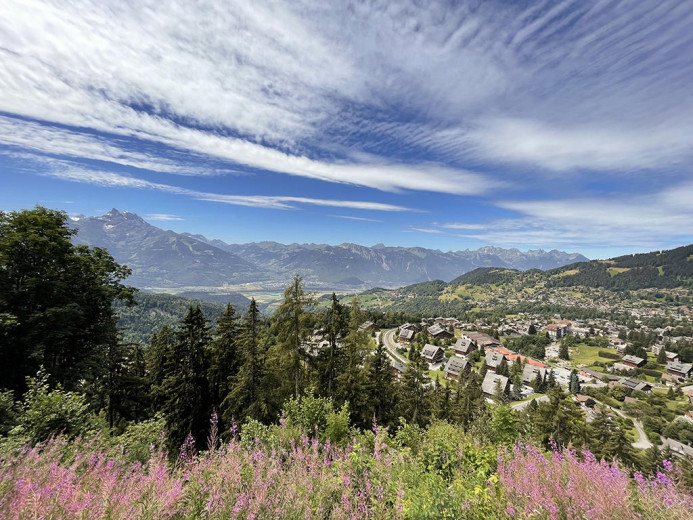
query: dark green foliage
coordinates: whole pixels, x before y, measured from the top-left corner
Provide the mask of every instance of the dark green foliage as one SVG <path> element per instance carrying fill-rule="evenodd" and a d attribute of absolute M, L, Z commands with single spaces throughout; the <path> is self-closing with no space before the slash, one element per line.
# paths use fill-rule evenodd
<path fill-rule="evenodd" d="M 417 349 L 413 353 L 409 360 L 409 364 L 402 378 L 400 401 L 401 416 L 409 422 L 423 425 L 427 424 L 429 411 L 430 393 L 428 387 L 430 380 L 427 374 L 428 364 Z"/>
<path fill-rule="evenodd" d="M 191 307 L 176 331 L 170 357 L 166 362 L 165 375 L 161 387 L 163 400 L 161 410 L 166 420 L 170 448 L 177 449 L 191 433 L 201 447 L 204 443 L 210 416 L 212 410 L 207 377 L 209 366 L 207 351 L 211 339 L 208 325 L 203 313 L 199 307 Z"/>
<path fill-rule="evenodd" d="M 303 279 L 297 274 L 284 293 L 284 300 L 280 305 L 274 316 L 274 330 L 277 340 L 276 348 L 274 353 L 281 371 L 292 374 L 291 390 L 286 393 L 292 392 L 294 397 L 298 397 L 307 383 L 304 378 L 306 353 L 303 347 L 310 334 L 311 329 L 310 316 L 307 308 L 314 303 L 312 297 L 305 293 Z"/>
<path fill-rule="evenodd" d="M 666 350 L 663 348 L 661 348 L 658 354 L 657 359 L 657 363 L 661 364 L 665 364 L 667 363 Z"/>
<path fill-rule="evenodd" d="M 130 306 L 123 303 L 116 302 L 114 306 L 118 319 L 118 325 L 122 331 L 124 342 L 138 342 L 144 345 L 148 344 L 153 330 L 158 332 L 164 325 L 174 329 L 190 306 L 199 306 L 207 318 L 211 321 L 215 321 L 223 314 L 226 304 L 208 302 L 193 298 L 166 294 L 156 294 L 139 291 L 134 296 L 135 305 Z"/>
<path fill-rule="evenodd" d="M 261 343 L 261 329 L 262 325 L 257 304 L 252 298 L 247 314 L 243 318 L 238 344 L 240 364 L 237 374 L 229 375 L 230 391 L 222 402 L 222 417 L 226 424 L 230 424 L 234 418 L 241 420 L 247 417 L 257 420 L 267 418 L 269 410 L 267 399 L 267 393 L 264 387 L 266 374 L 266 355 Z"/>
<path fill-rule="evenodd" d="M 66 226 L 66 213 L 38 207 L 33 210 L 17 212 L 0 212 L 0 334 L 0 382 L 9 389 L 24 391 L 26 374 L 34 374 L 42 364 L 53 378 L 69 389 L 75 388 L 80 380 L 93 378 L 93 367 L 99 365 L 101 353 L 99 347 L 113 341 L 116 332 L 112 304 L 114 299 L 131 301 L 133 290 L 120 283 L 130 274 L 128 269 L 117 264 L 105 249 L 73 245 L 71 241 L 75 233 Z"/>
<path fill-rule="evenodd" d="M 559 358 L 565 360 L 569 360 L 569 351 L 568 344 L 566 341 L 562 341 L 559 348 Z"/>
<path fill-rule="evenodd" d="M 572 394 L 576 394 L 580 392 L 581 387 L 577 370 L 573 369 L 570 374 L 569 391 Z"/>
<path fill-rule="evenodd" d="M 239 340 L 240 328 L 234 307 L 229 303 L 221 317 L 217 321 L 217 326 L 214 332 L 212 341 L 209 348 L 209 364 L 208 379 L 211 402 L 214 408 L 219 409 L 223 400 L 229 393 L 231 384 L 238 371 L 241 362 L 238 344 Z"/>

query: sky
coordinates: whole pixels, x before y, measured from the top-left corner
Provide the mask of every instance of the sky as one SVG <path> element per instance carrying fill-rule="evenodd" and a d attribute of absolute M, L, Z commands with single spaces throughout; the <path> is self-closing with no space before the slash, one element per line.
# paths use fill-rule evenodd
<path fill-rule="evenodd" d="M 99 215 L 113 208 L 136 212 L 154 225 L 232 242 L 258 241 L 377 244 L 429 247 L 444 250 L 475 249 L 485 245 L 580 252 L 593 259 L 673 247 L 693 243 L 693 2 L 660 0 L 616 1 L 339 1 L 241 1 L 3 0 L 0 4 L 0 210 L 17 210 L 42 205 L 77 215 Z"/>

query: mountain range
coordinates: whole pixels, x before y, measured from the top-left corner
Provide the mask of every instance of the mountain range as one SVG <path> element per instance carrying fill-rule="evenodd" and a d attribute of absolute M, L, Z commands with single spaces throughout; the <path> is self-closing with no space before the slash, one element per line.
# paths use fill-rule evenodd
<path fill-rule="evenodd" d="M 392 287 L 437 279 L 449 280 L 480 267 L 495 267 L 521 270 L 536 269 L 544 270 L 589 260 L 581 254 L 558 251 L 533 250 L 522 252 L 517 249 L 486 247 L 476 250 L 450 251 L 446 252 L 418 247 L 390 247 L 380 244 L 371 247 L 350 243 L 337 245 L 315 244 L 282 244 L 275 242 L 231 244 L 188 233 L 178 233 L 153 226 L 134 213 L 114 209 L 100 217 L 73 217 L 71 225 L 79 230 L 74 242 L 107 248 L 117 261 L 130 267 L 133 273 L 127 282 L 137 287 L 162 288 L 202 287 L 213 288 L 255 282 L 271 285 L 284 284 L 298 271 L 310 287 L 339 290 L 360 289 L 377 286 Z"/>

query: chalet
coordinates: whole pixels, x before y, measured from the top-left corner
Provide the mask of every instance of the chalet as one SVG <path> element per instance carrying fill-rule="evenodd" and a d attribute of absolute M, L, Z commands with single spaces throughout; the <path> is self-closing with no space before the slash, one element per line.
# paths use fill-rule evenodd
<path fill-rule="evenodd" d="M 428 333 L 432 338 L 439 339 L 445 339 L 453 337 L 453 335 L 445 329 L 441 324 L 435 324 L 427 328 Z"/>
<path fill-rule="evenodd" d="M 361 324 L 358 329 L 360 333 L 361 332 L 365 331 L 371 333 L 379 330 L 379 327 L 376 325 L 371 321 L 367 321 L 362 324 Z"/>
<path fill-rule="evenodd" d="M 444 360 L 444 351 L 441 347 L 432 345 L 427 343 L 423 348 L 421 354 L 426 361 L 430 363 L 438 363 Z"/>
<path fill-rule="evenodd" d="M 484 348 L 497 346 L 501 346 L 501 342 L 498 340 L 487 334 L 478 332 L 467 332 L 462 335 L 463 339 L 467 339 L 473 342 L 480 348 Z"/>
<path fill-rule="evenodd" d="M 448 360 L 443 370 L 445 374 L 446 379 L 457 380 L 462 373 L 469 373 L 471 370 L 471 365 L 467 359 L 453 356 Z"/>
<path fill-rule="evenodd" d="M 494 396 L 496 393 L 499 384 L 503 393 L 507 393 L 509 390 L 509 385 L 510 385 L 508 377 L 498 375 L 493 372 L 489 371 L 486 375 L 482 383 L 482 390 L 486 395 L 490 396 Z"/>
<path fill-rule="evenodd" d="M 693 369 L 693 365 L 689 364 L 677 363 L 670 363 L 666 365 L 667 374 L 671 375 L 680 379 L 685 379 L 689 378 Z"/>
<path fill-rule="evenodd" d="M 595 408 L 596 402 L 592 398 L 586 395 L 580 394 L 575 394 L 574 398 L 575 402 L 581 406 L 588 408 Z"/>
<path fill-rule="evenodd" d="M 406 329 L 402 328 L 399 335 L 399 340 L 398 340 L 400 344 L 407 344 L 411 342 L 414 336 L 414 331 L 410 329 Z"/>
<path fill-rule="evenodd" d="M 642 358 L 636 356 L 630 355 L 625 355 L 622 359 L 622 363 L 626 365 L 634 368 L 638 368 L 643 366 L 646 364 L 646 360 Z"/>
<path fill-rule="evenodd" d="M 546 368 L 535 366 L 530 364 L 526 364 L 523 369 L 522 378 L 522 383 L 528 385 L 532 385 L 535 381 L 538 374 L 543 379 L 546 374 Z"/>
<path fill-rule="evenodd" d="M 406 365 L 400 362 L 393 360 L 390 361 L 395 373 L 395 378 L 399 380 L 407 369 Z"/>
<path fill-rule="evenodd" d="M 498 366 L 505 357 L 503 354 L 496 352 L 487 352 L 485 359 L 488 370 L 495 372 Z"/>
<path fill-rule="evenodd" d="M 652 387 L 649 383 L 635 379 L 629 378 L 623 378 L 618 381 L 619 385 L 635 390 L 641 391 L 647 393 L 651 393 Z"/>
<path fill-rule="evenodd" d="M 471 340 L 463 338 L 459 338 L 456 342 L 453 347 L 454 352 L 458 355 L 467 356 L 477 349 L 477 347 Z"/>
<path fill-rule="evenodd" d="M 667 363 L 680 363 L 680 357 L 678 353 L 666 351 L 666 355 Z"/>
<path fill-rule="evenodd" d="M 418 332 L 421 330 L 421 326 L 417 324 L 408 323 L 404 323 L 400 328 L 401 329 L 407 329 L 415 331 L 413 332 Z"/>

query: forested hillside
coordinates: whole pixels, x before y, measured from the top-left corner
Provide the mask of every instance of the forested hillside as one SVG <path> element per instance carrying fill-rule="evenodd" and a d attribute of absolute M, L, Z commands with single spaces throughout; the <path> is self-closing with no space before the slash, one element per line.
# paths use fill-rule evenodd
<path fill-rule="evenodd" d="M 461 315 L 477 306 L 481 302 L 488 307 L 514 307 L 516 311 L 547 310 L 552 291 L 573 288 L 577 293 L 581 290 L 602 289 L 614 294 L 634 290 L 651 289 L 693 288 L 693 244 L 668 251 L 623 256 L 607 260 L 597 260 L 576 263 L 548 271 L 533 269 L 525 271 L 493 267 L 484 267 L 462 274 L 448 283 L 440 280 L 411 285 L 397 290 L 378 289 L 362 293 L 364 301 L 370 302 L 379 309 L 411 313 L 423 313 L 427 315 Z"/>
<path fill-rule="evenodd" d="M 602 287 L 617 290 L 630 290 L 648 288 L 670 288 L 682 286 L 693 287 L 693 244 L 671 250 L 623 256 L 601 261 L 580 262 L 548 271 L 544 275 L 548 277 L 547 284 L 551 286 L 572 286 L 581 285 L 591 287 Z"/>
<path fill-rule="evenodd" d="M 190 306 L 199 306 L 207 317 L 211 320 L 216 320 L 223 312 L 225 304 L 171 295 L 137 292 L 134 297 L 135 305 L 116 303 L 115 308 L 118 319 L 118 326 L 122 328 L 124 342 L 138 342 L 144 345 L 148 345 L 154 331 L 158 331 L 164 326 L 174 327 Z M 250 301 L 241 296 L 240 298 L 231 298 L 226 301 L 239 308 L 246 308 Z"/>

